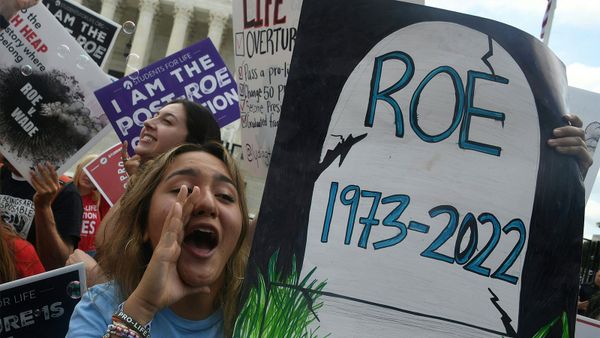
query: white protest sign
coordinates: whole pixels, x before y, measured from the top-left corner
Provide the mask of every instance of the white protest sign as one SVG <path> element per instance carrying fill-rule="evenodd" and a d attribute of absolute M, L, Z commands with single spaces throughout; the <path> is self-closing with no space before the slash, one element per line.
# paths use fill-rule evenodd
<path fill-rule="evenodd" d="M 571 113 L 577 115 L 582 120 L 585 133 L 586 142 L 588 149 L 592 152 L 592 156 L 594 161 L 592 165 L 588 170 L 584 182 L 586 190 L 586 201 L 588 200 L 600 166 L 600 152 L 596 153 L 597 144 L 600 137 L 600 94 L 574 87 L 569 87 L 568 94 L 568 104 Z"/>
<path fill-rule="evenodd" d="M 303 0 L 283 0 L 265 1 L 233 0 L 233 11 L 232 15 L 235 63 L 236 67 L 235 76 L 238 84 L 240 100 L 241 138 L 244 166 L 253 176 L 265 178 L 268 170 L 282 105 L 294 46 L 296 38 L 297 27 Z M 424 0 L 411 0 L 407 2 L 423 5 Z"/>
<path fill-rule="evenodd" d="M 302 0 L 278 0 L 261 3 L 248 0 L 233 0 L 233 14 L 232 12 L 235 62 L 236 66 L 235 75 L 239 90 L 243 161 L 244 167 L 257 177 L 266 177 L 276 133 L 288 75 L 290 63 L 295 42 L 297 26 Z"/>
<path fill-rule="evenodd" d="M 600 337 L 600 321 L 590 318 L 578 315 L 576 324 L 575 333 L 575 338 L 595 338 Z"/>
<path fill-rule="evenodd" d="M 109 129 L 103 129 L 109 123 L 94 95 L 94 90 L 109 84 L 110 80 L 52 15 L 43 4 L 39 3 L 35 6 L 19 12 L 10 19 L 10 26 L 0 33 L 0 150 L 6 158 L 26 179 L 30 180 L 29 170 L 37 163 L 49 162 L 57 167 L 59 175 L 75 164 Z"/>
<path fill-rule="evenodd" d="M 320 262 L 316 277 L 328 280 L 329 291 L 339 294 L 353 294 L 359 298 L 399 307 L 417 293 L 420 300 L 407 310 L 503 331 L 502 322 L 495 322 L 497 311 L 493 304 L 480 301 L 492 296 L 490 289 L 503 301 L 503 309 L 516 318 L 519 306 L 519 278 L 522 269 L 539 161 L 539 130 L 529 127 L 537 125 L 537 111 L 533 95 L 520 68 L 502 47 L 493 42 L 495 66 L 502 64 L 502 78 L 493 79 L 481 76 L 487 67 L 480 59 L 488 49 L 488 36 L 460 26 L 446 23 L 420 23 L 393 33 L 373 47 L 348 78 L 335 108 L 322 152 L 322 159 L 340 143 L 340 135 L 368 135 L 354 146 L 341 167 L 331 166 L 321 174 L 315 185 L 308 231 L 308 242 L 320 244 L 307 247 L 305 259 L 310 270 L 313 262 Z M 372 80 L 374 68 L 379 71 L 379 90 L 390 87 L 411 70 L 415 79 L 430 78 L 428 82 L 412 81 L 393 97 L 400 107 L 413 106 L 418 117 L 394 116 L 386 104 L 370 101 L 368 88 Z M 477 217 L 481 223 L 478 235 L 481 240 L 493 239 L 495 247 L 471 260 L 478 245 L 469 229 L 475 226 Z M 465 105 L 489 111 L 486 115 L 459 122 L 462 113 L 450 108 Z M 366 271 L 362 275 L 368 280 L 379 271 L 387 271 L 389 278 L 379 278 L 378 284 L 368 288 L 360 287 L 368 281 L 355 275 L 360 270 Z M 443 286 L 432 289 L 422 280 L 438 274 L 446 276 Z M 463 229 L 471 238 L 461 236 L 456 245 L 445 244 L 455 228 Z M 370 116 L 369 126 L 365 126 L 365 115 L 346 114 L 355 110 L 368 111 L 370 102 L 377 106 Z M 404 135 L 399 143 L 398 131 L 389 127 L 400 124 L 398 117 L 404 120 Z M 437 238 L 428 246 L 423 244 L 424 235 L 432 231 Z M 403 209 L 402 218 L 408 220 L 404 232 L 395 219 Z M 442 298 L 452 305 L 432 308 L 431 304 Z M 458 74 L 473 74 L 464 88 Z M 495 231 L 507 226 L 516 231 L 503 234 Z M 379 164 L 394 158 L 394 169 Z M 396 302 L 380 291 L 384 287 L 394 295 Z M 390 57 L 402 45 L 400 60 Z M 491 194 L 479 194 L 483 181 Z M 453 44 L 440 51 L 439 45 L 451 40 Z M 402 285 L 393 282 L 399 274 L 404 275 Z M 501 98 L 516 96 L 522 99 L 507 102 Z M 470 102 L 462 101 L 460 92 L 470 96 Z M 348 262 L 346 269 L 338 270 L 341 260 Z M 459 59 L 451 56 L 459 51 L 466 56 Z M 507 171 L 503 163 L 516 163 Z M 448 87 L 457 87 L 456 97 Z M 504 119 L 504 113 L 510 111 L 510 118 Z M 491 277 L 481 284 L 482 276 Z M 439 68 L 439 60 L 448 60 Z M 389 59 L 382 59 L 381 55 L 390 55 Z M 514 191 L 521 191 L 515 199 Z M 457 263 L 465 268 L 457 270 Z M 460 35 L 464 40 L 453 40 Z"/>
<path fill-rule="evenodd" d="M 581 236 L 585 198 L 578 163 L 545 145 L 555 128 L 565 125 L 567 80 L 563 63 L 536 38 L 504 24 L 477 17 L 394 1 L 342 0 L 305 0 L 281 117 L 246 278 L 247 300 L 236 325 L 237 336 L 285 336 L 288 320 L 294 331 L 316 336 L 347 337 L 543 337 L 543 332 L 574 331 L 579 266 L 572 263 L 581 257 Z"/>

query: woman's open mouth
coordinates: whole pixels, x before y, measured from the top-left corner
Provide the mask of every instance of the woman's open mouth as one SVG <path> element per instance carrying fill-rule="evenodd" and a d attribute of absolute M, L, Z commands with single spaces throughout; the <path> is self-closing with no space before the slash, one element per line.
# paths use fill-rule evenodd
<path fill-rule="evenodd" d="M 194 230 L 185 236 L 183 240 L 183 244 L 192 250 L 196 255 L 204 257 L 208 256 L 218 245 L 218 237 L 216 233 L 211 229 L 199 228 Z"/>

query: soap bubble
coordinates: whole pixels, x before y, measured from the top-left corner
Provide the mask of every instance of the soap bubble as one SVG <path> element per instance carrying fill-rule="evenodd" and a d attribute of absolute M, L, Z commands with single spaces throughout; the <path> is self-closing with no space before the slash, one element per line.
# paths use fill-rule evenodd
<path fill-rule="evenodd" d="M 127 21 L 123 23 L 122 27 L 122 31 L 126 34 L 132 34 L 135 32 L 136 28 L 136 26 L 134 22 L 130 21 Z"/>
<path fill-rule="evenodd" d="M 64 58 L 65 58 L 69 55 L 70 51 L 70 49 L 67 45 L 63 44 L 61 44 L 57 49 L 57 53 L 59 57 Z"/>
<path fill-rule="evenodd" d="M 136 79 L 139 75 L 139 69 L 141 65 L 141 59 L 138 54 L 132 53 L 127 56 L 126 61 L 126 70 L 125 72 L 130 79 Z"/>
<path fill-rule="evenodd" d="M 33 72 L 33 70 L 31 66 L 29 65 L 23 65 L 20 70 L 22 74 L 22 75 L 27 76 L 31 75 Z"/>
<path fill-rule="evenodd" d="M 139 67 L 140 60 L 141 60 L 140 56 L 134 53 L 130 53 L 126 58 L 126 63 L 129 64 L 136 66 L 134 67 Z"/>
<path fill-rule="evenodd" d="M 78 59 L 76 65 L 76 67 L 82 70 L 84 70 L 87 66 L 89 63 L 91 59 L 90 58 L 87 54 L 81 54 Z"/>
<path fill-rule="evenodd" d="M 60 7 L 61 3 L 61 1 L 60 0 L 56 0 L 55 2 L 55 6 Z"/>
<path fill-rule="evenodd" d="M 76 280 L 77 281 L 72 281 L 68 284 L 66 289 L 67 295 L 73 299 L 80 299 L 81 297 L 81 287 L 80 282 Z"/>
<path fill-rule="evenodd" d="M 139 76 L 139 70 L 136 69 L 128 66 L 127 69 L 129 72 L 130 73 L 126 75 L 132 80 L 134 80 L 138 78 Z"/>

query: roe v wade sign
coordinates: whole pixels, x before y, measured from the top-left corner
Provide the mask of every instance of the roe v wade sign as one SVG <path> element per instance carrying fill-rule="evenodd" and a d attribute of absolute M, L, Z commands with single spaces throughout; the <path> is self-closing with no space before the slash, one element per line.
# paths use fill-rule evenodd
<path fill-rule="evenodd" d="M 304 0 L 302 13 L 275 145 L 249 266 L 244 307 L 236 324 L 235 336 L 273 334 L 273 320 L 265 319 L 258 329 L 248 324 L 264 313 L 274 316 L 289 302 L 306 309 L 304 319 L 293 323 L 318 336 L 439 337 L 520 337 L 573 335 L 583 220 L 584 192 L 576 161 L 545 146 L 554 128 L 564 125 L 566 82 L 563 64 L 539 40 L 505 24 L 461 14 L 389 0 L 326 1 Z M 283 323 L 298 314 L 279 314 Z"/>

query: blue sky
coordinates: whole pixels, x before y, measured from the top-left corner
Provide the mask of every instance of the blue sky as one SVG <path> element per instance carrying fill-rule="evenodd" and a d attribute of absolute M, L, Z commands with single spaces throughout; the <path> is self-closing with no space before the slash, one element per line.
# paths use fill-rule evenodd
<path fill-rule="evenodd" d="M 558 0 L 550 37 L 549 46 L 565 64 L 570 85 L 576 87 L 600 93 L 600 1 L 594 0 Z M 488 18 L 505 23 L 523 30 L 537 37 L 540 33 L 542 20 L 546 9 L 547 0 L 425 0 L 426 5 Z M 586 208 L 584 237 L 591 238 L 593 234 L 600 234 L 600 229 L 594 224 L 600 221 L 600 179 L 597 178 Z"/>

